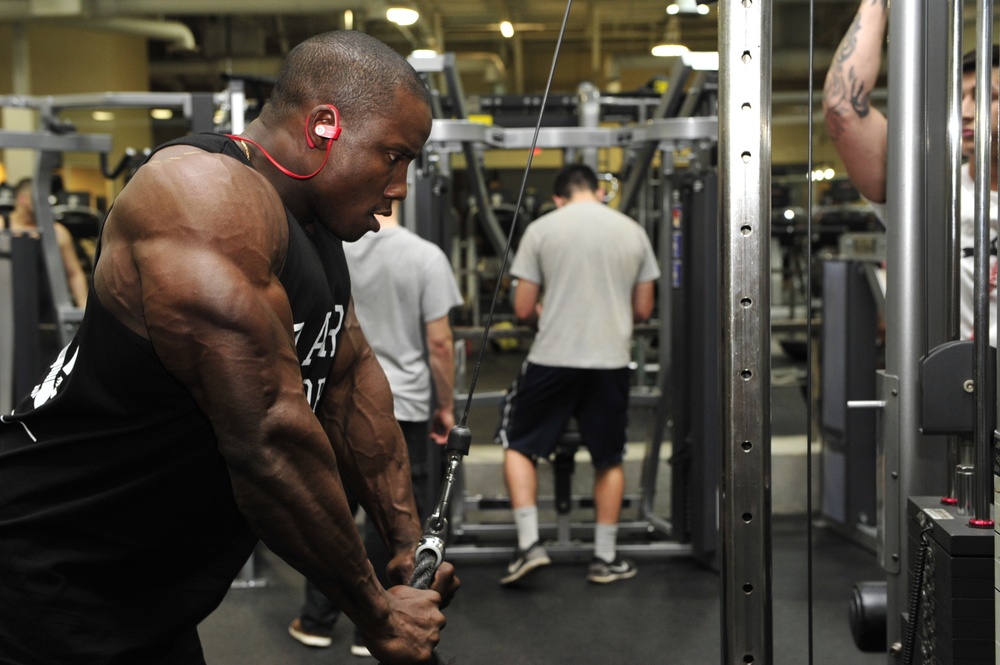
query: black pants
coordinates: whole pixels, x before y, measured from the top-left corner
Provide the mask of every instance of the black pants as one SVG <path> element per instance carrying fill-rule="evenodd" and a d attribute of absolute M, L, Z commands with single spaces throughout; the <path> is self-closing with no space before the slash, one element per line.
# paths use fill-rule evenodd
<path fill-rule="evenodd" d="M 399 421 L 407 446 L 411 469 L 411 478 L 419 516 L 421 520 L 425 519 L 430 503 L 428 496 L 428 469 L 429 421 Z M 307 578 L 305 585 L 305 603 L 300 615 L 303 629 L 311 634 L 330 635 L 340 614 L 340 609 Z M 371 521 L 366 519 L 362 536 L 369 559 L 381 584 L 387 588 L 390 584 L 385 573 L 390 559 L 389 552 Z M 356 507 L 356 502 L 352 502 L 352 508 Z M 360 642 L 356 633 L 356 644 Z"/>

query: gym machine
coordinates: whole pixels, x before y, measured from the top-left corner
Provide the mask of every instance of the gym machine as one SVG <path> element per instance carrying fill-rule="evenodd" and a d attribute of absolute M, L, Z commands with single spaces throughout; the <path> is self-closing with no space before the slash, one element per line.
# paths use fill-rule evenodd
<path fill-rule="evenodd" d="M 881 360 L 877 341 L 878 319 L 884 309 L 884 294 L 876 270 L 885 255 L 884 235 L 880 234 L 846 234 L 841 237 L 839 256 L 823 263 L 823 298 L 821 376 L 821 411 L 820 424 L 823 442 L 821 454 L 821 514 L 834 529 L 874 551 L 876 534 L 876 412 L 868 407 L 875 398 L 875 377 Z"/>
<path fill-rule="evenodd" d="M 60 345 L 67 344 L 83 314 L 72 303 L 62 272 L 62 265 L 54 232 L 55 213 L 50 202 L 52 175 L 61 166 L 63 154 L 67 152 L 91 152 L 100 154 L 105 175 L 118 175 L 107 171 L 105 160 L 112 148 L 111 136 L 76 134 L 74 126 L 58 117 L 61 112 L 72 109 L 176 108 L 181 110 L 192 132 L 211 131 L 217 97 L 210 93 L 105 93 L 56 96 L 0 96 L 0 106 L 38 110 L 41 129 L 35 132 L 0 131 L 0 148 L 18 148 L 38 151 L 32 180 L 36 219 L 42 235 L 42 251 L 57 318 L 57 334 Z"/>
<path fill-rule="evenodd" d="M 979 96 L 976 109 L 975 282 L 973 341 L 957 341 L 957 248 L 961 159 L 960 114 L 962 3 L 956 0 L 944 3 L 923 0 L 894 6 L 889 38 L 890 91 L 887 184 L 886 364 L 876 378 L 876 398 L 869 403 L 877 412 L 878 557 L 887 577 L 883 586 L 876 582 L 857 584 L 851 607 L 852 632 L 860 649 L 886 652 L 888 662 L 994 663 L 996 650 L 994 617 L 999 596 L 994 578 L 996 532 L 990 496 L 990 472 L 996 484 L 996 357 L 989 345 L 988 275 L 989 271 L 989 182 L 990 162 L 989 101 Z M 992 4 L 989 0 L 977 12 L 978 89 L 989 87 Z"/>
<path fill-rule="evenodd" d="M 109 135 L 59 134 L 49 129 L 39 132 L 0 130 L 0 148 L 30 149 L 37 152 L 33 193 L 36 221 L 40 231 L 40 241 L 29 238 L 13 238 L 7 233 L 10 299 L 4 298 L 8 305 L 2 315 L 9 318 L 0 334 L 4 339 L 0 361 L 0 380 L 7 384 L 11 401 L 0 405 L 6 411 L 12 409 L 14 401 L 24 395 L 39 377 L 43 369 L 38 331 L 39 327 L 38 294 L 40 289 L 49 289 L 55 314 L 55 333 L 59 347 L 68 343 L 84 313 L 72 303 L 63 269 L 63 264 L 55 234 L 55 220 L 49 197 L 51 190 L 51 175 L 65 152 L 110 152 L 112 141 Z M 42 283 L 35 268 L 39 254 L 43 262 L 47 283 Z M 10 101 L 0 98 L 0 106 Z M 15 373 L 18 381 L 14 386 Z"/>
<path fill-rule="evenodd" d="M 666 382 L 672 360 L 662 358 L 663 350 L 669 348 L 671 336 L 670 289 L 661 288 L 660 322 L 636 329 L 637 368 L 643 376 L 651 368 L 659 371 L 661 386 L 639 385 L 633 389 L 631 406 L 652 410 L 652 433 L 642 463 L 640 493 L 625 498 L 625 505 L 638 507 L 638 519 L 620 523 L 620 551 L 637 558 L 691 553 L 691 531 L 705 530 L 700 547 L 715 552 L 715 518 L 691 517 L 687 505 L 681 503 L 673 515 L 684 523 L 685 542 L 671 540 L 676 525 L 656 515 L 653 508 L 663 435 L 668 423 L 667 397 L 673 386 Z M 663 186 L 651 188 L 658 209 L 672 211 L 673 187 L 667 184 L 703 168 L 709 172 L 714 168 L 716 125 L 715 117 L 658 118 L 641 125 L 599 128 L 593 120 L 584 127 L 541 127 L 537 148 L 563 151 L 564 155 L 596 158 L 597 150 L 610 148 L 651 153 L 650 162 L 659 154 L 664 171 L 662 178 L 649 178 Z M 442 219 L 448 209 L 440 199 L 447 194 L 451 154 L 465 154 L 470 170 L 479 171 L 483 149 L 526 150 L 534 132 L 527 128 L 484 125 L 465 120 L 436 118 L 422 158 L 411 178 L 431 184 L 414 188 L 406 203 L 419 211 L 416 224 L 427 224 L 419 215 L 426 215 L 438 232 L 447 225 Z M 458 560 L 492 560 L 510 556 L 513 546 L 496 544 L 511 538 L 514 532 L 511 522 L 471 521 L 470 512 L 509 507 L 507 497 L 484 497 L 465 490 L 451 508 L 449 557 Z M 556 508 L 555 522 L 540 524 L 543 537 L 556 536 L 546 547 L 552 557 L 576 560 L 591 555 L 588 548 L 572 538 L 593 525 L 571 521 L 570 507 L 591 507 L 591 498 L 572 496 L 569 482 L 578 435 L 567 431 L 554 464 L 554 497 L 539 497 L 540 508 Z M 673 233 L 665 221 L 655 225 L 655 214 L 648 214 L 648 224 L 662 257 L 671 256 Z M 715 227 L 715 188 L 701 189 L 699 199 L 710 204 L 702 210 L 701 227 Z M 661 352 L 660 365 L 646 363 L 642 351 L 652 346 L 644 338 L 657 338 Z M 503 393 L 476 392 L 473 406 L 495 407 Z M 702 503 L 715 511 L 715 480 L 706 488 L 698 481 L 688 484 L 713 495 Z M 491 330 L 491 338 L 530 335 L 530 331 L 515 328 L 509 331 Z M 581 102 L 593 104 L 599 97 L 592 91 L 580 96 Z M 691 472 L 687 466 L 674 464 L 674 475 Z M 433 71 L 433 59 L 419 64 L 422 71 Z M 470 188 L 485 178 L 470 176 Z M 439 63 L 447 69 L 448 57 L 440 56 Z M 675 160 L 674 153 L 684 155 L 682 165 Z M 683 89 L 686 78 L 670 90 Z M 701 98 L 705 88 L 699 87 L 693 92 Z M 446 247 L 447 239 L 431 236 Z M 649 163 L 639 170 L 649 176 Z M 594 116 L 592 112 L 579 114 L 584 118 Z M 670 271 L 664 268 L 664 285 Z M 646 191 L 645 178 L 639 182 Z"/>

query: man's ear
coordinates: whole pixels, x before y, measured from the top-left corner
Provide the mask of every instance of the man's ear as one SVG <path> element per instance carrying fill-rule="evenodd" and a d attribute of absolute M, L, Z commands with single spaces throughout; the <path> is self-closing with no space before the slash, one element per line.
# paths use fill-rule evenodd
<path fill-rule="evenodd" d="M 552 199 L 555 204 L 557 208 L 561 208 L 568 202 L 567 198 L 555 195 L 553 195 Z"/>

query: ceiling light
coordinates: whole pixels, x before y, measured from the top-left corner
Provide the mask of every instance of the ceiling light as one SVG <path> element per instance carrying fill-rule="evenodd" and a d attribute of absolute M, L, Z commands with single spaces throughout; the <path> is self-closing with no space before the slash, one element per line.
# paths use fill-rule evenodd
<path fill-rule="evenodd" d="M 684 64 L 698 71 L 718 71 L 719 67 L 719 55 L 717 51 L 703 52 L 690 52 L 682 55 Z"/>
<path fill-rule="evenodd" d="M 698 0 L 679 0 L 667 6 L 666 9 L 667 14 L 674 15 L 682 14 L 687 15 L 707 15 L 710 11 L 708 5 L 696 2 Z"/>
<path fill-rule="evenodd" d="M 168 108 L 158 108 L 150 110 L 150 114 L 151 118 L 158 120 L 169 120 L 173 118 L 173 110 Z"/>
<path fill-rule="evenodd" d="M 101 122 L 106 122 L 113 121 L 115 117 L 114 113 L 111 111 L 102 111 L 98 110 L 91 113 L 91 118 L 96 121 Z"/>
<path fill-rule="evenodd" d="M 408 26 L 414 24 L 419 18 L 419 12 L 412 8 L 403 6 L 394 6 L 387 9 L 386 13 L 386 17 L 389 21 L 401 26 Z"/>
<path fill-rule="evenodd" d="M 658 57 L 674 57 L 681 56 L 689 52 L 688 47 L 680 44 L 675 44 L 661 43 L 652 47 L 651 54 Z"/>
<path fill-rule="evenodd" d="M 500 31 L 501 35 L 505 38 L 511 38 L 514 34 L 514 27 L 510 21 L 505 20 L 500 23 Z"/>

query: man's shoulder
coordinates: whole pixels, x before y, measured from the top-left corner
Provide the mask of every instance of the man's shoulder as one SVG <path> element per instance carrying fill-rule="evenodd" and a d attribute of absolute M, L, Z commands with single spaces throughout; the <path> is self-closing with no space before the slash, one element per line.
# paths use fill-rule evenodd
<path fill-rule="evenodd" d="M 129 228 L 136 237 L 166 236 L 171 235 L 184 239 L 187 245 L 193 239 L 225 236 L 227 245 L 235 247 L 241 244 L 277 243 L 282 246 L 287 235 L 287 219 L 284 206 L 278 194 L 262 175 L 238 160 L 224 154 L 208 152 L 192 146 L 176 145 L 157 151 L 136 173 L 116 199 L 108 218 L 109 223 Z M 232 233 L 237 227 L 244 233 Z"/>

